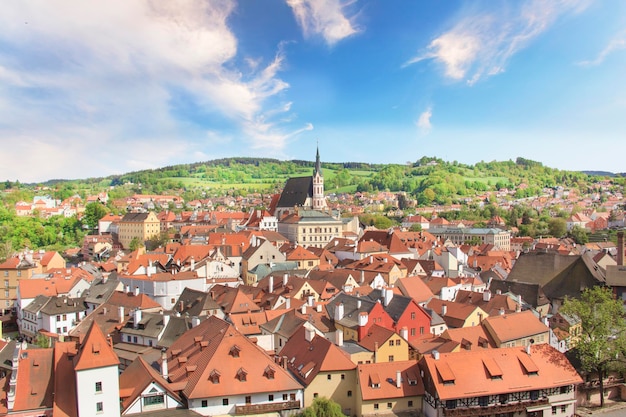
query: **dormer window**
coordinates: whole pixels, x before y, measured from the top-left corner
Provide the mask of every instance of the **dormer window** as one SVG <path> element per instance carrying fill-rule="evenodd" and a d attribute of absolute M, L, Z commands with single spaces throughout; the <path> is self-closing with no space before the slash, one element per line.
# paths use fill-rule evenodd
<path fill-rule="evenodd" d="M 235 346 L 232 346 L 229 352 L 229 353 L 233 358 L 237 358 L 240 356 L 240 352 L 241 350 L 237 345 L 233 345 Z"/>
<path fill-rule="evenodd" d="M 270 366 L 268 366 L 265 368 L 264 375 L 266 378 L 271 380 L 274 379 L 275 375 L 275 370 Z"/>
<path fill-rule="evenodd" d="M 241 382 L 245 382 L 247 379 L 247 371 L 243 368 L 239 368 L 239 369 L 237 372 L 237 379 L 241 380 L 239 381 Z"/>
<path fill-rule="evenodd" d="M 212 370 L 209 376 L 209 380 L 214 384 L 219 384 L 220 380 L 220 374 L 216 369 Z"/>

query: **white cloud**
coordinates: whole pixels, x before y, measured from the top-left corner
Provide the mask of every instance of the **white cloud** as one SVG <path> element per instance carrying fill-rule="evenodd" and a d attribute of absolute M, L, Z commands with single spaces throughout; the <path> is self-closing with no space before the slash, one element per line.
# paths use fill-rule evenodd
<path fill-rule="evenodd" d="M 32 0 L 5 4 L 0 15 L 0 108 L 3 112 L 0 127 L 0 143 L 7 144 L 19 139 L 22 150 L 34 156 L 26 172 L 23 164 L 9 152 L 0 152 L 0 176 L 23 181 L 39 181 L 58 176 L 75 177 L 105 175 L 113 170 L 123 171 L 155 166 L 163 162 L 189 162 L 189 156 L 207 154 L 207 146 L 216 146 L 207 136 L 204 120 L 214 117 L 229 125 L 227 130 L 235 137 L 245 137 L 251 147 L 266 145 L 274 139 L 272 146 L 279 147 L 284 143 L 280 120 L 291 113 L 291 104 L 280 96 L 290 87 L 279 75 L 286 61 L 282 45 L 278 45 L 276 55 L 264 63 L 262 58 L 244 61 L 243 68 L 236 68 L 237 40 L 227 23 L 236 5 L 233 0 L 163 2 L 112 0 L 105 3 L 94 0 L 75 1 L 61 0 L 53 2 Z M 47 144 L 57 144 L 63 153 L 52 152 Z M 85 153 L 95 158 L 88 163 L 80 162 Z M 189 107 L 197 114 L 188 115 Z"/>
<path fill-rule="evenodd" d="M 608 55 L 617 50 L 626 49 L 626 32 L 624 32 L 612 39 L 610 41 L 607 45 L 598 55 L 594 60 L 588 60 L 579 62 L 578 65 L 583 66 L 596 66 L 602 64 Z"/>
<path fill-rule="evenodd" d="M 546 1 L 537 0 L 529 2 L 509 2 L 507 7 L 496 9 L 492 2 L 488 4 L 487 11 L 470 13 L 459 20 L 448 30 L 431 41 L 426 50 L 407 61 L 405 66 L 431 59 L 443 65 L 445 76 L 454 80 L 465 80 L 471 85 L 486 76 L 494 75 L 504 71 L 508 62 L 513 55 L 525 47 L 535 38 L 546 30 L 562 15 L 581 11 L 588 4 L 589 0 L 562 0 Z"/>
<path fill-rule="evenodd" d="M 432 108 L 428 107 L 426 110 L 421 113 L 417 120 L 416 125 L 423 134 L 429 134 L 432 129 L 431 116 L 432 118 Z"/>
<path fill-rule="evenodd" d="M 313 35 L 321 35 L 327 44 L 331 46 L 345 38 L 355 34 L 359 32 L 353 18 L 348 17 L 344 14 L 344 10 L 349 4 L 343 3 L 342 0 L 285 0 L 292 10 L 306 38 Z"/>

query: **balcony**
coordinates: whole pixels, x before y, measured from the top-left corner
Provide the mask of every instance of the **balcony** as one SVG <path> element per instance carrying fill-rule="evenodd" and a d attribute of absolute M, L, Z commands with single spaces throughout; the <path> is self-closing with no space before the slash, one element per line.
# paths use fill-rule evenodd
<path fill-rule="evenodd" d="M 261 404 L 237 405 L 235 408 L 235 415 L 261 414 L 271 412 L 277 412 L 285 410 L 296 409 L 300 409 L 300 401 L 290 401 L 271 403 Z"/>
<path fill-rule="evenodd" d="M 548 404 L 549 403 L 548 398 L 543 397 L 537 400 L 526 401 L 495 405 L 483 407 L 478 406 L 474 407 L 460 407 L 452 409 L 444 408 L 444 415 L 447 417 L 469 417 L 486 415 L 501 414 L 524 411 L 529 407 Z"/>

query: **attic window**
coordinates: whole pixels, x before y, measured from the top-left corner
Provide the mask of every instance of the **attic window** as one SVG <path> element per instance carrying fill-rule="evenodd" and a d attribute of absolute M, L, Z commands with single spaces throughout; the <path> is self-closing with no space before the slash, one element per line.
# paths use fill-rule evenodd
<path fill-rule="evenodd" d="M 241 350 L 237 345 L 233 345 L 230 350 L 229 353 L 232 357 L 237 358 L 240 356 L 240 352 Z"/>
<path fill-rule="evenodd" d="M 239 369 L 237 372 L 237 377 L 240 381 L 241 382 L 245 382 L 247 379 L 247 371 L 243 368 L 239 368 Z"/>
<path fill-rule="evenodd" d="M 209 380 L 214 384 L 218 384 L 220 381 L 220 377 L 221 375 L 216 369 L 212 370 L 209 376 Z"/>
<path fill-rule="evenodd" d="M 415 374 L 412 372 L 407 372 L 407 377 L 409 385 L 417 385 L 418 380 L 416 374 Z"/>
<path fill-rule="evenodd" d="M 178 360 L 179 364 L 183 364 L 187 362 L 187 357 L 183 356 L 181 356 Z"/>
<path fill-rule="evenodd" d="M 372 374 L 370 374 L 370 387 L 376 389 L 380 388 L 380 379 L 378 374 L 376 373 Z"/>
<path fill-rule="evenodd" d="M 529 356 L 525 354 L 522 354 L 518 356 L 519 360 L 526 373 L 530 376 L 534 376 L 538 375 L 539 368 L 537 366 L 534 362 Z"/>
<path fill-rule="evenodd" d="M 275 370 L 269 365 L 265 368 L 264 375 L 266 378 L 271 380 L 274 379 L 275 375 Z"/>
<path fill-rule="evenodd" d="M 479 337 L 478 340 L 478 345 L 483 348 L 488 348 L 488 340 L 482 337 Z"/>
<path fill-rule="evenodd" d="M 486 369 L 489 376 L 492 380 L 497 379 L 502 379 L 503 372 L 499 366 L 492 357 L 486 357 L 484 358 L 483 359 L 483 364 Z"/>
<path fill-rule="evenodd" d="M 92 346 L 92 353 L 97 354 L 101 353 L 100 352 L 100 343 L 93 343 Z"/>
<path fill-rule="evenodd" d="M 442 362 L 435 365 L 439 375 L 444 385 L 453 385 L 455 382 L 455 376 L 448 364 L 444 362 Z"/>

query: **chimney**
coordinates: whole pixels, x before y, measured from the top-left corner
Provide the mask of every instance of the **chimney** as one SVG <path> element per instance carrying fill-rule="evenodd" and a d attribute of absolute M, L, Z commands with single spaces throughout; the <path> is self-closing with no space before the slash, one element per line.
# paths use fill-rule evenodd
<path fill-rule="evenodd" d="M 624 264 L 624 232 L 622 231 L 618 231 L 617 236 L 617 265 L 619 266 L 623 266 Z"/>
<path fill-rule="evenodd" d="M 406 340 L 408 341 L 408 328 L 406 327 L 402 327 L 400 333 L 401 337 Z"/>
<path fill-rule="evenodd" d="M 126 285 L 125 288 L 125 292 L 127 293 L 131 293 L 130 285 Z"/>
<path fill-rule="evenodd" d="M 365 274 L 364 270 L 361 270 L 360 277 L 360 284 L 362 285 L 365 281 Z"/>
<path fill-rule="evenodd" d="M 505 312 L 504 308 L 501 307 L 499 310 L 499 315 L 502 316 L 506 313 Z"/>
<path fill-rule="evenodd" d="M 309 295 L 307 299 L 307 302 L 308 306 L 313 307 L 314 305 L 315 299 L 313 295 Z"/>
<path fill-rule="evenodd" d="M 373 262 L 373 255 L 370 255 L 369 258 L 369 264 L 372 264 Z"/>
<path fill-rule="evenodd" d="M 384 294 L 384 306 L 387 307 L 392 299 L 394 294 L 393 295 L 393 290 L 390 288 L 388 288 Z"/>
<path fill-rule="evenodd" d="M 483 293 L 483 301 L 485 302 L 489 302 L 491 298 L 491 294 L 490 290 L 485 290 Z"/>
<path fill-rule="evenodd" d="M 528 355 L 531 355 L 531 344 L 527 344 L 529 345 L 526 345 L 525 350 Z"/>
<path fill-rule="evenodd" d="M 168 324 L 170 319 L 170 315 L 168 314 L 167 314 L 163 316 L 163 327 L 166 328 Z"/>
<path fill-rule="evenodd" d="M 322 304 L 318 304 L 317 306 L 316 304 L 316 312 L 321 313 L 322 311 Z"/>
<path fill-rule="evenodd" d="M 311 342 L 315 336 L 315 332 L 314 330 L 307 327 L 305 329 L 305 338 L 307 342 Z"/>
<path fill-rule="evenodd" d="M 291 307 L 291 298 L 289 297 L 287 297 L 285 302 L 285 306 L 288 311 Z"/>
<path fill-rule="evenodd" d="M 344 313 L 344 306 L 342 302 L 335 304 L 334 319 L 336 321 L 340 321 L 343 319 Z"/>
<path fill-rule="evenodd" d="M 284 273 L 283 278 L 283 287 L 287 286 L 288 282 L 289 275 L 288 273 Z"/>
<path fill-rule="evenodd" d="M 136 285 L 134 293 L 136 297 L 137 296 L 141 293 L 140 292 L 139 287 L 137 286 Z"/>
<path fill-rule="evenodd" d="M 271 274 L 269 277 L 268 291 L 269 293 L 273 293 L 274 289 L 274 278 Z"/>
<path fill-rule="evenodd" d="M 197 327 L 200 323 L 200 318 L 197 316 L 193 316 L 192 319 L 192 328 L 193 328 Z"/>
<path fill-rule="evenodd" d="M 442 304 L 441 309 L 441 316 L 444 317 L 447 313 L 447 306 L 446 304 Z"/>
<path fill-rule="evenodd" d="M 168 376 L 168 370 L 167 355 L 166 348 L 161 349 L 161 357 L 162 361 L 161 366 L 161 374 L 163 378 L 167 380 Z"/>
<path fill-rule="evenodd" d="M 119 322 L 122 323 L 124 322 L 125 317 L 125 313 L 123 305 L 118 307 L 119 318 Z"/>
<path fill-rule="evenodd" d="M 142 311 L 138 308 L 134 310 L 134 321 L 133 325 L 134 329 L 137 329 L 141 320 L 142 320 Z"/>
<path fill-rule="evenodd" d="M 195 260 L 193 256 L 192 255 L 191 260 L 190 270 L 193 271 L 195 270 Z"/>
<path fill-rule="evenodd" d="M 396 372 L 396 388 L 401 388 L 401 382 L 402 384 L 401 377 L 401 372 L 402 371 L 398 370 Z"/>
<path fill-rule="evenodd" d="M 358 326 L 361 327 L 365 326 L 368 322 L 368 313 L 366 312 L 360 312 L 358 318 Z"/>
<path fill-rule="evenodd" d="M 303 304 L 301 307 L 301 314 L 305 315 L 306 314 L 307 304 Z"/>
<path fill-rule="evenodd" d="M 501 295 L 501 290 L 499 289 L 497 289 L 496 292 L 497 295 Z"/>
<path fill-rule="evenodd" d="M 522 296 L 520 295 L 518 295 L 518 298 L 516 306 L 516 312 L 521 312 L 523 303 L 522 300 Z"/>
<path fill-rule="evenodd" d="M 343 346 L 344 338 L 343 330 L 341 329 L 336 329 L 335 333 L 336 343 L 337 346 L 341 347 Z"/>
<path fill-rule="evenodd" d="M 361 299 L 357 299 L 357 309 L 361 310 L 360 309 L 362 304 Z"/>
<path fill-rule="evenodd" d="M 432 352 L 432 356 L 434 360 L 439 360 L 440 355 L 438 351 L 437 350 L 433 350 Z"/>
<path fill-rule="evenodd" d="M 107 275 L 103 275 L 102 282 L 102 284 L 106 284 L 108 280 L 108 273 Z"/>

